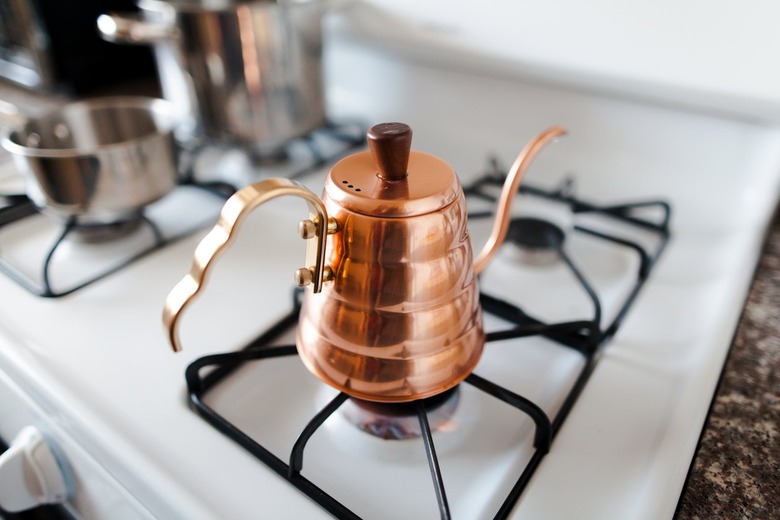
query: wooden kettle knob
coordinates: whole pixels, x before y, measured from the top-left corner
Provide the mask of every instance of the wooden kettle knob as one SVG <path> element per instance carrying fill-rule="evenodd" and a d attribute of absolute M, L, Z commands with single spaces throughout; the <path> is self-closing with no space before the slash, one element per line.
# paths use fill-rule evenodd
<path fill-rule="evenodd" d="M 407 124 L 395 122 L 376 124 L 367 133 L 368 144 L 378 169 L 378 176 L 384 180 L 397 181 L 406 178 L 412 139 L 412 130 Z"/>

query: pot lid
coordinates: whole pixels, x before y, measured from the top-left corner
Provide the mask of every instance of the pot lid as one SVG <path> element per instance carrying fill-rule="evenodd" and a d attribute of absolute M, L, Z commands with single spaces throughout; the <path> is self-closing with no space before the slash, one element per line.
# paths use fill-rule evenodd
<path fill-rule="evenodd" d="M 351 155 L 337 162 L 332 168 L 325 184 L 325 194 L 337 204 L 353 212 L 376 217 L 409 217 L 437 211 L 455 201 L 462 191 L 459 180 L 451 166 L 441 159 L 429 154 L 411 150 L 412 130 L 408 125 L 401 123 L 382 123 L 371 128 L 367 134 L 370 150 Z"/>

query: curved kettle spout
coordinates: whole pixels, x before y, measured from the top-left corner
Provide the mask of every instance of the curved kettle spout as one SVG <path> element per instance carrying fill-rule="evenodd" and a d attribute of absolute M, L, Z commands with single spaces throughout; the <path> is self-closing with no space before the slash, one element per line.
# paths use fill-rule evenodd
<path fill-rule="evenodd" d="M 541 149 L 550 142 L 566 134 L 566 130 L 558 126 L 554 126 L 540 133 L 525 146 L 516 159 L 509 171 L 498 202 L 494 224 L 489 237 L 486 243 L 474 261 L 474 268 L 475 274 L 479 274 L 489 263 L 505 239 L 509 228 L 511 204 L 519 187 L 520 182 L 525 172 Z"/>

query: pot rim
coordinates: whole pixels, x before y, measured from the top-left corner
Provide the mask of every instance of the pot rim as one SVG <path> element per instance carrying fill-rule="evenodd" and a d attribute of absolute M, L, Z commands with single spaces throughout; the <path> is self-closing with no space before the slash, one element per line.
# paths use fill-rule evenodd
<path fill-rule="evenodd" d="M 90 99 L 68 103 L 38 116 L 27 119 L 27 122 L 40 121 L 59 113 L 78 111 L 87 111 L 104 108 L 118 108 L 141 109 L 160 116 L 154 118 L 155 130 L 122 141 L 90 147 L 74 148 L 41 148 L 22 145 L 11 138 L 19 128 L 9 128 L 3 135 L 1 143 L 3 148 L 10 153 L 19 156 L 39 158 L 70 158 L 89 155 L 134 147 L 143 142 L 156 139 L 172 137 L 178 121 L 173 103 L 162 98 L 139 96 L 111 96 Z"/>
<path fill-rule="evenodd" d="M 206 1 L 178 0 L 138 0 L 137 5 L 141 10 L 154 11 L 168 11 L 192 13 L 200 12 L 207 13 L 232 12 L 238 7 L 247 6 L 254 8 L 269 8 L 275 6 L 291 7 L 322 3 L 322 0 L 212 0 Z"/>

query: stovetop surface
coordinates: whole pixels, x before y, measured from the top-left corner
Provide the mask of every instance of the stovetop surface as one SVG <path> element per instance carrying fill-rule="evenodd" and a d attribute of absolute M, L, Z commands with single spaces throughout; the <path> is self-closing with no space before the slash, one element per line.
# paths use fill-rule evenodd
<path fill-rule="evenodd" d="M 336 79 L 329 92 L 332 113 L 375 120 L 405 120 L 415 129 L 415 148 L 446 158 L 466 182 L 481 172 L 490 154 L 509 162 L 528 139 L 554 122 L 567 127 L 571 135 L 540 155 L 526 181 L 548 188 L 559 186 L 566 177 L 575 177 L 579 197 L 604 204 L 651 198 L 667 199 L 673 207 L 672 237 L 651 278 L 602 357 L 592 377 L 514 511 L 514 517 L 662 518 L 671 517 L 739 314 L 768 219 L 777 197 L 780 136 L 774 129 L 746 122 L 414 64 L 386 55 L 371 55 L 359 47 L 345 48 L 329 62 Z M 166 294 L 189 268 L 192 252 L 205 230 L 183 239 L 90 286 L 58 300 L 37 298 L 6 278 L 0 278 L 0 354 L 5 372 L 36 399 L 55 427 L 82 445 L 137 503 L 137 512 L 160 517 L 251 517 L 261 510 L 271 518 L 328 517 L 324 511 L 201 420 L 187 407 L 183 374 L 188 363 L 203 355 L 240 348 L 288 311 L 290 276 L 304 255 L 294 229 L 305 212 L 304 204 L 275 201 L 255 212 L 212 276 L 207 292 L 189 311 L 182 328 L 184 352 L 175 356 L 167 346 L 159 317 Z M 575 357 L 548 359 L 548 349 L 497 344 L 498 358 L 485 357 L 478 369 L 495 374 L 554 409 L 559 399 L 549 388 L 568 381 L 578 362 Z M 482 282 L 486 292 L 510 291 L 527 307 L 552 317 L 591 311 L 582 295 L 549 296 L 566 284 L 555 276 L 559 266 L 535 267 L 516 275 L 508 250 L 485 272 Z M 250 422 L 251 427 L 266 428 L 269 423 L 253 410 L 274 397 L 278 385 L 321 393 L 317 380 L 303 372 L 301 385 L 292 385 L 285 370 L 251 377 L 217 397 Z M 458 435 L 491 439 L 484 447 L 454 451 L 455 466 L 466 460 L 498 463 L 489 470 L 497 474 L 512 470 L 516 457 L 504 457 L 498 447 L 523 447 L 526 425 L 486 430 L 464 418 Z M 637 260 L 629 254 L 598 261 L 599 244 L 584 237 L 571 240 L 591 261 L 586 271 L 609 303 L 625 292 L 624 282 L 610 282 L 607 272 L 628 272 Z M 381 445 L 347 429 L 343 436 L 332 432 L 344 461 L 375 456 L 402 483 L 409 471 Z M 467 498 L 461 517 L 491 516 L 483 506 L 492 499 L 493 478 L 454 485 Z M 301 180 L 314 190 L 322 189 L 323 170 Z M 317 399 L 301 396 L 289 421 Z M 518 372 L 508 369 L 520 355 L 532 358 L 536 366 L 518 360 Z M 613 304 L 605 303 L 604 319 L 615 313 Z M 290 359 L 290 376 L 303 370 Z M 518 289 L 507 287 L 508 270 Z M 475 405 L 465 396 L 463 410 Z M 474 243 L 480 243 L 480 232 L 474 228 Z M 260 379 L 275 385 L 264 391 Z"/>
<path fill-rule="evenodd" d="M 599 208 L 572 196 L 574 181 L 569 178 L 559 190 L 547 191 L 524 186 L 515 201 L 511 228 L 530 233 L 529 218 L 555 219 L 564 235 L 563 246 L 547 250 L 546 262 L 528 264 L 516 232 L 510 233 L 505 246 L 480 280 L 487 345 L 480 364 L 461 386 L 453 415 L 437 427 L 432 438 L 388 442 L 384 436 L 393 429 L 393 420 L 375 422 L 382 438 L 372 438 L 349 422 L 351 403 L 330 405 L 346 396 L 311 378 L 293 357 L 295 317 L 301 296 L 296 293 L 282 333 L 267 331 L 243 350 L 202 357 L 187 368 L 187 383 L 193 408 L 214 426 L 338 517 L 376 517 L 379 511 L 394 516 L 436 516 L 437 511 L 457 517 L 505 517 L 549 448 L 606 346 L 661 253 L 668 238 L 669 207 L 661 201 L 645 201 Z M 494 162 L 489 173 L 466 186 L 471 232 L 478 243 L 487 239 L 494 209 L 505 171 Z M 432 486 L 432 475 L 441 475 L 441 485 Z M 472 485 L 474 481 L 485 482 L 490 491 Z M 312 437 L 309 443 L 300 443 L 304 431 Z M 394 498 L 400 494 L 408 498 L 400 505 Z M 429 411 L 430 421 L 436 421 L 436 412 Z M 205 368 L 219 368 L 201 376 Z"/>

